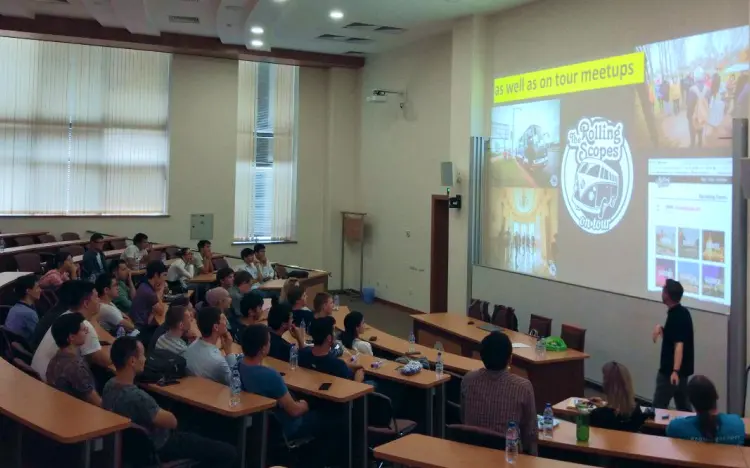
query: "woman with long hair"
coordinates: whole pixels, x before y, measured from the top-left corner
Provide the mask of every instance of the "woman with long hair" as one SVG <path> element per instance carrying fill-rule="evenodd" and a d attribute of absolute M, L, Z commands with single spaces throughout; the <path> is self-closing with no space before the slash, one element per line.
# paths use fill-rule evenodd
<path fill-rule="evenodd" d="M 364 330 L 365 323 L 363 314 L 356 311 L 352 311 L 344 318 L 344 330 L 341 336 L 341 340 L 345 348 L 353 350 L 366 355 L 373 355 L 372 347 L 370 343 L 360 338 Z"/>
<path fill-rule="evenodd" d="M 714 385 L 708 378 L 702 375 L 694 375 L 687 386 L 687 391 L 690 401 L 697 415 L 675 419 L 668 425 L 666 433 L 668 437 L 672 437 L 690 440 L 731 445 L 743 445 L 745 438 L 745 429 L 743 420 L 740 416 L 733 414 L 720 413 L 717 408 L 718 394 Z"/>
<path fill-rule="evenodd" d="M 606 403 L 600 398 L 592 398 L 591 401 L 598 406 L 591 413 L 590 422 L 592 426 L 632 432 L 637 432 L 645 421 L 646 418 L 636 401 L 630 371 L 623 365 L 613 360 L 604 364 L 602 369 L 603 377 L 603 388 L 606 398 Z"/>

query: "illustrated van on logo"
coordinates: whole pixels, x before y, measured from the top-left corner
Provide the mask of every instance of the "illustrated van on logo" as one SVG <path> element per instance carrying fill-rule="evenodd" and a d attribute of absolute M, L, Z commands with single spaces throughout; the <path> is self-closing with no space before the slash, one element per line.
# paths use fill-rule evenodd
<path fill-rule="evenodd" d="M 595 215 L 602 219 L 607 206 L 615 209 L 619 192 L 619 175 L 601 160 L 593 159 L 584 159 L 579 166 L 576 175 L 576 188 L 573 202 L 582 210 Z"/>

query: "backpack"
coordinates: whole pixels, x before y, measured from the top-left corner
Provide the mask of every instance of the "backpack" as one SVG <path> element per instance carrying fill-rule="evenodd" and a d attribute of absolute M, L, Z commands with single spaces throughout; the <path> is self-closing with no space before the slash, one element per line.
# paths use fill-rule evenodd
<path fill-rule="evenodd" d="M 148 355 L 143 372 L 139 377 L 139 381 L 145 383 L 155 383 L 161 380 L 173 380 L 186 376 L 186 361 L 183 357 L 167 350 L 155 349 Z"/>
<path fill-rule="evenodd" d="M 696 84 L 689 90 L 696 95 L 697 99 L 692 117 L 693 126 L 695 130 L 702 130 L 707 122 L 709 117 L 709 107 L 706 95 L 708 88 L 705 86 L 701 92 Z"/>

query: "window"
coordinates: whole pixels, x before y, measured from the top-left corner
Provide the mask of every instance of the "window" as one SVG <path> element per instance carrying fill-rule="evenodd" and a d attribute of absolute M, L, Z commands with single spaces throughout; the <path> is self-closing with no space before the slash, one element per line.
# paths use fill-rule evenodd
<path fill-rule="evenodd" d="M 295 232 L 296 209 L 296 137 L 297 67 L 264 63 L 241 61 L 239 65 L 238 90 L 238 129 L 235 195 L 235 241 L 278 241 L 293 240 Z"/>
<path fill-rule="evenodd" d="M 169 152 L 168 127 L 169 73 L 172 55 L 159 53 L 0 37 L 0 83 L 0 215 L 30 216 L 37 215 L 166 215 Z"/>

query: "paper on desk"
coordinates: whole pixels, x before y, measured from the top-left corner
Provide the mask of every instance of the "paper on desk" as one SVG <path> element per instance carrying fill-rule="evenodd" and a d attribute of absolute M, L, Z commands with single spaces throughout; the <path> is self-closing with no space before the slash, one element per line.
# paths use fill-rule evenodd
<path fill-rule="evenodd" d="M 526 344 L 522 343 L 512 343 L 512 348 L 530 348 L 530 346 Z"/>

